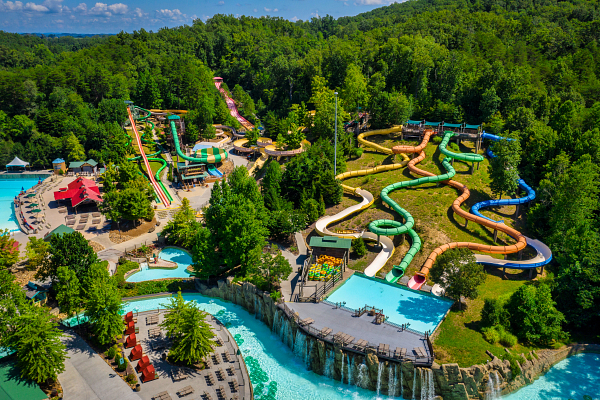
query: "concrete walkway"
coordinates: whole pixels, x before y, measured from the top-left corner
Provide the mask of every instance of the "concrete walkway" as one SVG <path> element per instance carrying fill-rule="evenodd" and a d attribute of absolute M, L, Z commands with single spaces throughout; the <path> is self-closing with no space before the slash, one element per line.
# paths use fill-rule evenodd
<path fill-rule="evenodd" d="M 284 301 L 292 301 L 293 294 L 299 281 L 301 269 L 307 256 L 307 249 L 305 241 L 301 233 L 296 231 L 295 236 L 299 255 L 297 256 L 288 251 L 282 251 L 282 255 L 288 260 L 292 268 L 292 272 L 285 281 L 280 282 Z"/>
<path fill-rule="evenodd" d="M 63 389 L 63 400 L 141 400 L 141 397 L 136 394 L 91 347 L 75 334 L 65 334 L 61 340 L 67 347 L 68 358 L 65 362 L 65 371 L 58 376 Z"/>

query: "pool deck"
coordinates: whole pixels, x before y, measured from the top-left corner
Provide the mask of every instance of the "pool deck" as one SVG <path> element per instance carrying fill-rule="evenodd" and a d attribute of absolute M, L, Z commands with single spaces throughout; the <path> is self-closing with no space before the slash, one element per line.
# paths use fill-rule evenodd
<path fill-rule="evenodd" d="M 138 312 L 136 327 L 140 328 L 136 337 L 142 346 L 145 355 L 147 355 L 159 375 L 159 379 L 145 383 L 141 383 L 141 389 L 138 395 L 145 400 L 150 400 L 159 393 L 167 391 L 173 400 L 180 397 L 176 394 L 186 386 L 191 386 L 194 390 L 193 395 L 184 397 L 192 399 L 202 399 L 204 392 L 209 393 L 213 399 L 217 399 L 216 389 L 221 385 L 225 390 L 226 398 L 231 399 L 233 395 L 228 382 L 235 378 L 240 385 L 236 393 L 239 399 L 251 398 L 250 380 L 241 356 L 237 355 L 238 347 L 230 333 L 216 318 L 209 315 L 207 321 L 212 327 L 215 334 L 222 339 L 224 346 L 216 347 L 215 352 L 221 359 L 221 363 L 212 365 L 211 367 L 201 371 L 182 368 L 188 373 L 188 378 L 175 382 L 171 377 L 171 372 L 179 368 L 161 359 L 162 351 L 153 351 L 151 345 L 164 338 L 164 333 L 161 334 L 161 338 L 148 338 L 148 329 L 157 328 L 159 324 L 146 325 L 146 316 L 155 315 L 157 311 Z M 222 381 L 217 380 L 216 372 L 221 368 L 225 371 L 228 367 L 234 367 L 235 374 L 232 378 L 226 373 L 226 379 Z M 209 374 L 214 376 L 215 385 L 209 386 L 206 379 Z M 232 362 L 226 362 L 221 355 L 228 352 Z M 163 322 L 164 312 L 159 312 L 159 323 Z M 133 361 L 133 366 L 137 365 L 137 361 Z M 129 348 L 124 354 L 129 355 Z"/>
<path fill-rule="evenodd" d="M 415 359 L 416 355 L 415 348 L 422 347 L 430 358 L 431 354 L 425 336 L 408 330 L 402 330 L 391 325 L 385 324 L 374 324 L 375 317 L 364 314 L 360 317 L 354 317 L 350 311 L 336 307 L 326 303 L 313 303 L 285 302 L 286 306 L 299 314 L 299 319 L 312 318 L 315 322 L 310 325 L 319 331 L 325 327 L 331 328 L 334 334 L 341 332 L 348 334 L 355 337 L 355 342 L 361 339 L 368 341 L 371 345 L 388 344 L 392 355 L 396 347 L 402 348 L 406 348 L 408 358 Z"/>

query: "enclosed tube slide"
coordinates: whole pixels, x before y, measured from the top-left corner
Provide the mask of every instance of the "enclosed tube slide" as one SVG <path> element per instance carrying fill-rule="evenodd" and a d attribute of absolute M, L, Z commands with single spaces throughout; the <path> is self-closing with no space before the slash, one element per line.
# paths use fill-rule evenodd
<path fill-rule="evenodd" d="M 140 137 L 133 117 L 129 106 L 127 109 L 130 122 L 134 133 L 134 137 L 144 163 L 146 169 L 150 178 L 151 183 L 161 202 L 166 206 L 170 206 L 170 201 L 166 194 L 165 194 L 155 178 L 151 173 L 151 170 L 148 159 L 144 151 Z"/>

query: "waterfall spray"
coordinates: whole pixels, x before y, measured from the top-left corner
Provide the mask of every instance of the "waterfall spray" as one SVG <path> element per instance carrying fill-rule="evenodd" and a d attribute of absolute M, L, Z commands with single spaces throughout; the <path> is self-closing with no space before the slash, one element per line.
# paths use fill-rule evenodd
<path fill-rule="evenodd" d="M 485 395 L 486 400 L 500 400 L 500 378 L 497 372 L 494 371 L 490 373 L 487 387 L 486 396 Z"/>
<path fill-rule="evenodd" d="M 368 375 L 368 368 L 365 362 L 364 361 L 359 365 L 358 369 L 359 369 L 357 378 L 356 382 L 356 386 L 363 388 L 368 389 L 369 378 Z"/>
<path fill-rule="evenodd" d="M 344 381 L 344 353 L 342 352 L 341 366 L 340 370 L 341 376 L 341 382 L 343 385 Z"/>
<path fill-rule="evenodd" d="M 415 368 L 413 368 L 413 381 L 412 396 L 412 400 L 417 400 L 416 397 L 417 376 L 417 371 L 419 371 Z"/>
<path fill-rule="evenodd" d="M 403 371 L 402 364 L 400 364 L 401 369 L 400 378 L 400 397 L 403 398 L 404 398 L 403 387 Z"/>
<path fill-rule="evenodd" d="M 314 343 L 311 339 L 308 343 L 309 343 L 307 347 L 305 362 L 308 369 L 311 369 L 311 365 L 312 353 Z"/>
<path fill-rule="evenodd" d="M 379 397 L 381 386 L 381 377 L 384 365 L 383 366 L 383 362 L 380 361 L 378 365 L 378 372 L 377 379 L 376 392 Z"/>
<path fill-rule="evenodd" d="M 421 385 L 420 400 L 432 400 L 435 396 L 435 392 L 433 378 L 433 371 L 429 369 L 420 369 L 420 381 Z"/>
<path fill-rule="evenodd" d="M 354 356 L 351 360 L 349 357 L 348 364 L 348 374 L 347 381 L 348 379 L 348 384 L 351 385 L 353 384 L 353 375 L 354 361 L 355 357 Z"/>
<path fill-rule="evenodd" d="M 298 357 L 304 361 L 306 357 L 306 337 L 302 334 L 300 330 L 299 329 L 296 333 L 296 337 L 293 350 L 294 354 Z"/>
<path fill-rule="evenodd" d="M 397 364 L 394 364 L 393 370 L 390 364 L 389 372 L 388 391 L 388 396 L 391 397 L 395 397 L 397 381 L 396 380 L 397 368 Z"/>
<path fill-rule="evenodd" d="M 334 355 L 334 352 L 332 351 L 327 350 L 326 353 L 326 358 L 324 370 L 324 375 L 329 378 L 332 378 L 333 376 Z"/>

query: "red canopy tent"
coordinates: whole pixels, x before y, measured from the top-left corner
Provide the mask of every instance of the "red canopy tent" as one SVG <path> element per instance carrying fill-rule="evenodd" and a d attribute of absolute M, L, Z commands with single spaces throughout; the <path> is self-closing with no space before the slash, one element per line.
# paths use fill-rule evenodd
<path fill-rule="evenodd" d="M 124 319 L 125 323 L 132 322 L 133 322 L 133 312 L 131 311 L 124 316 Z"/>
<path fill-rule="evenodd" d="M 133 321 L 129 321 L 131 322 L 128 322 L 126 327 L 125 334 L 127 335 L 139 333 L 139 328 L 137 328 L 136 329 L 135 324 Z"/>
<path fill-rule="evenodd" d="M 153 366 L 154 365 L 149 364 L 142 372 L 142 374 L 141 381 L 145 383 L 153 380 L 158 379 L 158 375 L 155 370 Z"/>
<path fill-rule="evenodd" d="M 147 355 L 144 355 L 137 364 L 136 369 L 139 372 L 143 371 L 144 369 L 150 365 L 149 359 Z"/>
<path fill-rule="evenodd" d="M 126 340 L 126 348 L 130 348 L 135 346 L 138 344 L 137 341 L 136 335 L 137 334 L 133 333 L 129 335 Z"/>
<path fill-rule="evenodd" d="M 136 345 L 132 350 L 130 356 L 130 360 L 133 361 L 137 360 L 141 358 L 142 358 L 143 352 L 142 346 L 140 345 Z"/>

